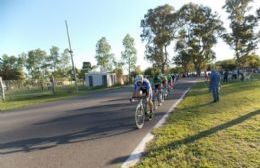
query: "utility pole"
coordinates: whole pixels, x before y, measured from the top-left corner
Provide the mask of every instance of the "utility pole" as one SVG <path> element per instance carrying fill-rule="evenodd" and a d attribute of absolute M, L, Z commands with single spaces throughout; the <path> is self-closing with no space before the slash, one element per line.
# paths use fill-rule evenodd
<path fill-rule="evenodd" d="M 75 81 L 76 92 L 78 92 L 78 88 L 77 83 L 76 73 L 74 63 L 73 56 L 73 52 L 71 48 L 71 44 L 70 39 L 68 28 L 67 20 L 65 20 L 65 22 L 67 33 L 68 40 L 69 46 L 69 52 L 71 56 L 72 68 Z"/>

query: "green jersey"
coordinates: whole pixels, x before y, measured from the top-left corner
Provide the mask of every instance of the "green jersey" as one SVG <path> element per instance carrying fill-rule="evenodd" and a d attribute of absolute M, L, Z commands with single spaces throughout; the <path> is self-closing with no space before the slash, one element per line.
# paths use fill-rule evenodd
<path fill-rule="evenodd" d="M 153 82 L 154 80 L 154 85 L 157 85 L 162 83 L 162 81 L 160 77 L 159 76 L 155 76 Z"/>

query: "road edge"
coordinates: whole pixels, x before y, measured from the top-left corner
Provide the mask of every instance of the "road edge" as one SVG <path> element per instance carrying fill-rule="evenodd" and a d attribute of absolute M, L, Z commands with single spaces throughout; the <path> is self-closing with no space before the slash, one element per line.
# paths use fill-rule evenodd
<path fill-rule="evenodd" d="M 153 140 L 154 136 L 152 133 L 152 131 L 154 128 L 158 128 L 162 126 L 166 121 L 166 120 L 169 116 L 169 115 L 175 108 L 183 99 L 188 92 L 190 91 L 191 87 L 190 87 L 185 90 L 185 91 L 177 101 L 171 106 L 167 112 L 157 123 L 145 136 L 137 146 L 127 159 L 121 166 L 121 168 L 128 168 L 132 166 L 133 166 L 139 162 L 141 157 L 145 151 L 145 149 L 146 143 L 151 142 L 149 141 Z"/>

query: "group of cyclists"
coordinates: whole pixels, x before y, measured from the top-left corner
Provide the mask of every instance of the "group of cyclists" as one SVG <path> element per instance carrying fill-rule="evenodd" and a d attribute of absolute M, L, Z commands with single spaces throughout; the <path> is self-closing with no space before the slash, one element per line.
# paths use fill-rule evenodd
<path fill-rule="evenodd" d="M 156 107 L 161 105 L 165 98 L 169 95 L 170 91 L 171 90 L 172 90 L 177 79 L 177 77 L 175 74 L 161 75 L 163 74 L 159 75 L 156 75 L 152 78 L 145 77 L 142 75 L 137 75 L 134 82 L 134 89 L 133 93 L 132 98 L 144 96 L 146 97 L 149 110 L 147 110 L 147 113 L 153 114 L 153 111 L 158 108 Z M 151 117 L 154 115 L 147 115 Z"/>

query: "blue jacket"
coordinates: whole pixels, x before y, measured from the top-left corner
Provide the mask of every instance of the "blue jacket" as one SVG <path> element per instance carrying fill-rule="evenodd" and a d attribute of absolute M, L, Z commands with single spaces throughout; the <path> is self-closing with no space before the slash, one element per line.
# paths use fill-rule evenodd
<path fill-rule="evenodd" d="M 220 83 L 220 74 L 217 72 L 213 70 L 211 73 L 210 78 L 210 88 L 218 88 Z"/>

